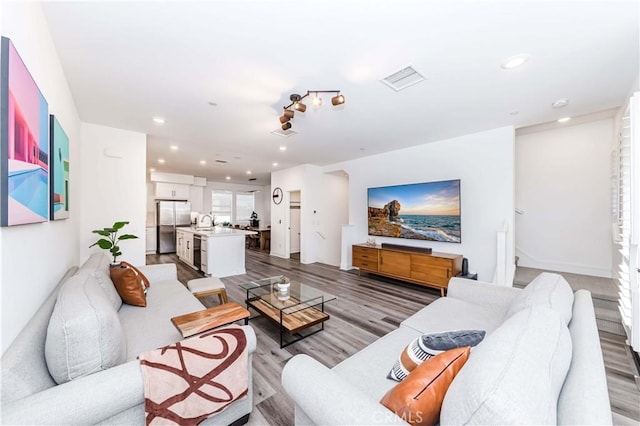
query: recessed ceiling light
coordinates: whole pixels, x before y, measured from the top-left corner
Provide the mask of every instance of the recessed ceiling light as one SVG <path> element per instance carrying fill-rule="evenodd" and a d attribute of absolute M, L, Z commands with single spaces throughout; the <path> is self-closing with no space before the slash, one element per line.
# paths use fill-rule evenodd
<path fill-rule="evenodd" d="M 504 69 L 512 69 L 520 66 L 527 62 L 530 56 L 531 55 L 525 54 L 519 54 L 513 56 L 506 59 L 501 63 L 501 67 Z"/>
<path fill-rule="evenodd" d="M 280 146 L 280 151 L 286 151 L 287 149 L 287 147 L 285 146 Z"/>
<path fill-rule="evenodd" d="M 558 109 L 556 108 L 561 108 L 566 106 L 570 103 L 569 102 L 568 98 L 561 98 L 552 103 L 552 107 Z"/>
<path fill-rule="evenodd" d="M 149 170 L 150 172 L 154 172 L 157 170 L 154 168 L 150 168 Z"/>
<path fill-rule="evenodd" d="M 159 158 L 158 161 L 158 163 L 163 164 L 165 163 L 165 159 L 161 158 Z"/>
<path fill-rule="evenodd" d="M 571 117 L 564 117 L 557 120 L 560 123 L 565 123 L 569 121 L 570 119 L 571 121 Z"/>
<path fill-rule="evenodd" d="M 225 176 L 227 177 L 224 179 L 229 180 L 232 178 L 230 176 Z"/>
<path fill-rule="evenodd" d="M 207 164 L 206 160 L 200 160 L 200 162 L 198 162 L 202 165 L 206 165 Z"/>
<path fill-rule="evenodd" d="M 272 163 L 273 167 L 277 167 L 278 165 L 278 163 L 276 162 L 274 162 Z"/>
<path fill-rule="evenodd" d="M 165 124 L 165 119 L 161 117 L 153 117 L 153 121 L 157 124 Z"/>
<path fill-rule="evenodd" d="M 171 151 L 176 151 L 180 148 L 176 145 L 171 145 L 170 148 Z"/>
<path fill-rule="evenodd" d="M 252 174 L 251 170 L 247 170 L 246 173 L 247 175 L 251 175 Z"/>

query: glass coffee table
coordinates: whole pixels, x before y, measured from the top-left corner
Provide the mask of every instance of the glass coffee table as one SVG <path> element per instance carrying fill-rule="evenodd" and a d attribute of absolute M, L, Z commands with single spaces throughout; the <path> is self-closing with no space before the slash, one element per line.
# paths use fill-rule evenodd
<path fill-rule="evenodd" d="M 296 281 L 291 281 L 283 276 L 276 276 L 241 284 L 240 286 L 246 293 L 246 303 L 247 309 L 251 308 L 263 316 L 277 323 L 280 329 L 280 348 L 285 347 L 320 331 L 324 330 L 324 322 L 329 319 L 329 315 L 324 312 L 324 304 L 337 298 L 335 296 L 304 284 Z"/>

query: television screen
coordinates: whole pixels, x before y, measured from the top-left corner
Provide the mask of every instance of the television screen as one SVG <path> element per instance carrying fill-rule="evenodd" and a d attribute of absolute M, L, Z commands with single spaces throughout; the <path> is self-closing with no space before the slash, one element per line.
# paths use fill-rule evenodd
<path fill-rule="evenodd" d="M 457 243 L 461 243 L 460 188 L 460 180 L 443 181 L 372 188 L 368 188 L 368 223 L 369 235 Z"/>

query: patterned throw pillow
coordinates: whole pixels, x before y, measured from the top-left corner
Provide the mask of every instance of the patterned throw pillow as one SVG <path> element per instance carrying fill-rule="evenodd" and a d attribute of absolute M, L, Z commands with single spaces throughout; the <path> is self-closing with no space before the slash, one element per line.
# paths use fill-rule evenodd
<path fill-rule="evenodd" d="M 481 342 L 487 333 L 483 330 L 459 330 L 440 333 L 423 335 L 413 340 L 402 352 L 387 376 L 387 378 L 400 382 L 406 378 L 409 373 L 426 360 L 445 351 L 456 348 L 467 346 L 475 346 Z"/>

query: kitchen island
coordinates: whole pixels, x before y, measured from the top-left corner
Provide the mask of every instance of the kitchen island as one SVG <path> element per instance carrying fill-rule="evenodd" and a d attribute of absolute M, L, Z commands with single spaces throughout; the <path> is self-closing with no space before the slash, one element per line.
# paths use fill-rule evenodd
<path fill-rule="evenodd" d="M 201 229 L 184 227 L 177 229 L 176 251 L 179 259 L 195 269 L 200 269 L 206 276 L 224 277 L 245 274 L 245 236 L 255 234 L 257 232 L 230 228 L 218 227 Z"/>

